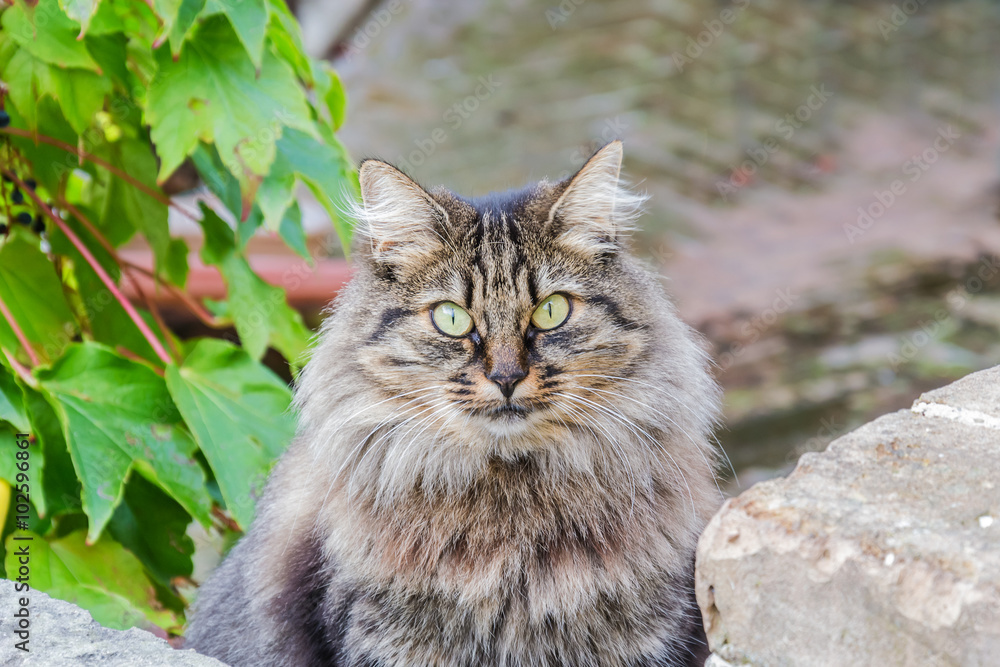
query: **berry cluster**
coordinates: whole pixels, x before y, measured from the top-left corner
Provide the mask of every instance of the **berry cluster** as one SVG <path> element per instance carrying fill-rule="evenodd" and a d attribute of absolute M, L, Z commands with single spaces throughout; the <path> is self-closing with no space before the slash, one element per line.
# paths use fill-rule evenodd
<path fill-rule="evenodd" d="M 8 223 L 17 223 L 30 228 L 34 232 L 41 235 L 45 230 L 45 222 L 37 212 L 33 215 L 31 210 L 31 202 L 26 202 L 24 194 L 17 185 L 13 185 L 13 189 L 8 196 L 10 207 L 6 209 L 12 213 L 7 223 L 0 223 L 0 234 L 7 234 L 9 230 Z M 34 191 L 38 183 L 30 177 L 23 180 L 24 185 Z M 0 110 L 0 128 L 7 113 Z M 12 180 L 5 174 L 3 180 L 5 184 L 13 184 Z M 6 186 L 3 193 L 7 193 Z M 25 210 L 15 211 L 19 208 Z"/>

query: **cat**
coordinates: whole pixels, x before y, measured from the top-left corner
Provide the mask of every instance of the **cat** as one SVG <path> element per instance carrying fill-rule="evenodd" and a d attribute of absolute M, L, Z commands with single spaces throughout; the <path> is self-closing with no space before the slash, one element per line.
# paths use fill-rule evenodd
<path fill-rule="evenodd" d="M 233 665 L 330 665 L 358 667 L 501 665 L 507 667 L 558 665 L 605 667 L 702 664 L 708 652 L 693 591 L 694 550 L 701 530 L 722 499 L 715 481 L 716 451 L 710 443 L 720 397 L 699 339 L 678 317 L 654 274 L 628 252 L 628 235 L 644 201 L 621 184 L 622 143 L 603 146 L 571 179 L 468 200 L 441 188 L 428 191 L 386 162 L 366 159 L 358 169 L 362 194 L 355 277 L 336 299 L 297 385 L 298 435 L 274 468 L 253 525 L 198 593 L 186 645 Z"/>

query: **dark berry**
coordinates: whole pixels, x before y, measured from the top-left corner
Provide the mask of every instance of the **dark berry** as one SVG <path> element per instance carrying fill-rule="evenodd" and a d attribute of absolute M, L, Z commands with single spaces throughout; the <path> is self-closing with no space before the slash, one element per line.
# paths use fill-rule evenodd
<path fill-rule="evenodd" d="M 31 226 L 32 231 L 36 233 L 36 234 L 40 234 L 45 231 L 45 225 L 44 221 L 41 216 L 36 216 Z"/>
<path fill-rule="evenodd" d="M 6 224 L 0 223 L 0 234 L 6 234 L 8 230 L 8 228 Z"/>
<path fill-rule="evenodd" d="M 8 113 L 4 110 L 0 110 L 0 128 L 4 128 L 10 125 L 10 117 Z"/>
<path fill-rule="evenodd" d="M 19 204 L 23 203 L 24 199 L 23 194 L 19 189 L 15 187 L 12 193 L 11 199 L 14 204 Z"/>
<path fill-rule="evenodd" d="M 31 178 L 27 178 L 23 181 L 27 187 L 33 191 L 37 188 L 37 183 L 35 179 Z"/>
<path fill-rule="evenodd" d="M 24 212 L 20 212 L 16 218 L 17 222 L 23 225 L 27 226 L 32 223 L 32 217 L 30 213 Z"/>

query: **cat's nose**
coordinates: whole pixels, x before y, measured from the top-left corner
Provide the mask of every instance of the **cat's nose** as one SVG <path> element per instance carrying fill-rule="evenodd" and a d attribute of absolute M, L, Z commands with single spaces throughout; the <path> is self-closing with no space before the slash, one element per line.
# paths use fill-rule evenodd
<path fill-rule="evenodd" d="M 524 370 L 519 368 L 513 369 L 508 368 L 495 370 L 486 376 L 487 378 L 497 384 L 505 398 L 510 398 L 514 392 L 516 386 L 528 373 Z"/>

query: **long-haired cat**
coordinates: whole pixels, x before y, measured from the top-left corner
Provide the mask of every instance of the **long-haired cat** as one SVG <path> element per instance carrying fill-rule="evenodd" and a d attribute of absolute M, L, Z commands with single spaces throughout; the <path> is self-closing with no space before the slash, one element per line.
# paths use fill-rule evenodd
<path fill-rule="evenodd" d="M 627 236 L 642 200 L 619 185 L 622 145 L 615 141 L 597 152 L 571 179 L 469 200 L 442 189 L 427 191 L 384 161 L 366 160 L 359 168 L 363 200 L 356 275 L 337 300 L 297 386 L 298 436 L 274 469 L 253 527 L 200 590 L 186 645 L 234 665 L 443 666 L 657 666 L 695 664 L 705 656 L 704 636 L 693 592 L 694 549 L 703 526 L 720 501 L 710 440 L 719 394 L 696 336 L 678 318 L 654 275 L 628 253 Z"/>

